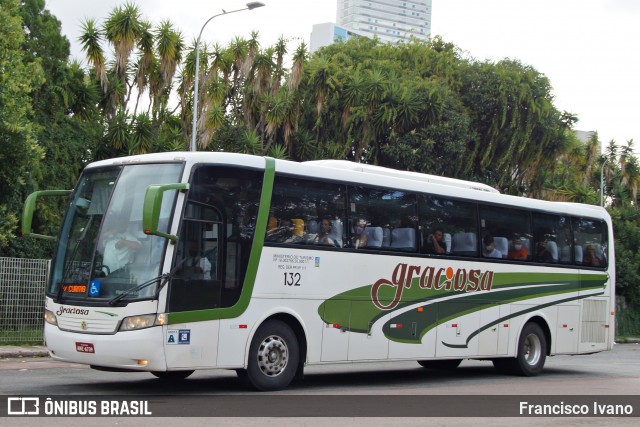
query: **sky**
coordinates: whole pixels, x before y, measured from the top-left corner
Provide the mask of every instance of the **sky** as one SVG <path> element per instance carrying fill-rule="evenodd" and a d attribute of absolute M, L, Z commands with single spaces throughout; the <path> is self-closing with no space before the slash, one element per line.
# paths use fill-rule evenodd
<path fill-rule="evenodd" d="M 516 59 L 535 68 L 550 79 L 556 108 L 575 114 L 580 119 L 573 128 L 585 131 L 597 131 L 604 146 L 612 139 L 623 146 L 631 138 L 635 143 L 635 152 L 640 153 L 640 24 L 640 0 L 432 0 L 432 36 L 438 35 L 462 49 L 466 55 L 481 60 L 498 61 L 505 58 Z M 251 31 L 259 31 L 261 46 L 271 46 L 281 35 L 290 40 L 289 48 L 292 52 L 302 40 L 308 44 L 313 23 L 336 22 L 336 0 L 262 0 L 266 7 L 215 17 L 204 29 L 202 40 L 208 43 L 219 43 L 224 46 L 236 36 L 248 38 Z M 186 42 L 191 43 L 209 17 L 244 7 L 248 0 L 135 0 L 143 15 L 155 25 L 167 18 L 182 32 Z M 72 57 L 83 59 L 78 40 L 84 18 L 94 18 L 101 23 L 114 6 L 124 4 L 126 0 L 46 0 L 46 7 L 62 22 L 62 31 L 72 43 Z"/>

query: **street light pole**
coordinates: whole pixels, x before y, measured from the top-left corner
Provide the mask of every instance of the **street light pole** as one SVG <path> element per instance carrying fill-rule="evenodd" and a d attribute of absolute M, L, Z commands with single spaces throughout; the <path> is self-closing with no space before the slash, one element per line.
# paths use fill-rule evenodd
<path fill-rule="evenodd" d="M 190 151 L 196 151 L 197 149 L 196 143 L 197 129 L 198 100 L 199 68 L 199 50 L 200 40 L 205 27 L 211 20 L 219 16 L 247 10 L 252 10 L 266 5 L 260 2 L 247 2 L 245 8 L 229 11 L 225 11 L 224 8 L 222 13 L 211 16 L 203 25 L 196 40 L 196 58 L 195 73 L 194 92 L 192 130 L 192 136 L 191 140 Z"/>

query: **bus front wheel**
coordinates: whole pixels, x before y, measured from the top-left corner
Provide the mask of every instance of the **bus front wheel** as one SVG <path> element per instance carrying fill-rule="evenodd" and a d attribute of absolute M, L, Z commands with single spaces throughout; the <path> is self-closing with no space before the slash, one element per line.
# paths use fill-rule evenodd
<path fill-rule="evenodd" d="M 294 378 L 299 362 L 299 346 L 296 335 L 286 323 L 278 320 L 268 320 L 258 330 L 254 336 L 250 346 L 247 370 L 238 372 L 240 377 L 246 380 L 254 388 L 261 391 L 281 390 L 287 387 Z"/>

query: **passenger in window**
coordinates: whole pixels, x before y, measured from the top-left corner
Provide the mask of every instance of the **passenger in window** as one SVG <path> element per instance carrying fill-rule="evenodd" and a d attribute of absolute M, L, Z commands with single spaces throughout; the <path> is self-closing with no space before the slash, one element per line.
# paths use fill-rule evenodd
<path fill-rule="evenodd" d="M 486 234 L 483 239 L 483 256 L 487 258 L 502 258 L 501 252 L 496 249 L 493 236 Z"/>
<path fill-rule="evenodd" d="M 322 218 L 320 225 L 320 229 L 319 233 L 315 236 L 314 244 L 321 245 L 325 245 L 329 246 L 338 247 L 339 246 L 335 240 L 331 236 L 333 231 L 333 227 L 330 218 Z"/>
<path fill-rule="evenodd" d="M 583 258 L 583 265 L 588 266 L 597 267 L 601 266 L 601 262 L 600 258 L 596 254 L 596 250 L 594 244 L 588 244 L 585 249 L 585 254 Z"/>
<path fill-rule="evenodd" d="M 368 239 L 367 235 L 365 231 L 367 225 L 367 221 L 364 219 L 359 219 L 354 228 L 354 234 L 352 237 L 352 246 L 357 249 L 366 247 L 368 243 Z"/>
<path fill-rule="evenodd" d="M 291 220 L 292 227 L 291 234 L 289 238 L 284 241 L 287 243 L 301 243 L 304 239 L 304 219 L 296 218 Z"/>
<path fill-rule="evenodd" d="M 294 225 L 292 221 L 288 219 L 282 219 L 279 226 L 268 231 L 267 230 L 266 239 L 268 241 L 284 243 L 287 242 L 293 238 Z"/>
<path fill-rule="evenodd" d="M 544 240 L 538 241 L 536 245 L 535 260 L 539 262 L 550 263 L 554 261 L 553 257 L 548 248 L 546 237 Z"/>
<path fill-rule="evenodd" d="M 444 233 L 442 228 L 437 228 L 427 237 L 426 246 L 426 250 L 428 253 L 441 254 L 445 254 L 446 250 L 446 245 L 444 241 Z"/>
<path fill-rule="evenodd" d="M 521 238 L 516 238 L 513 243 L 512 247 L 509 250 L 507 258 L 513 260 L 528 260 L 528 253 L 526 247 L 524 246 Z"/>

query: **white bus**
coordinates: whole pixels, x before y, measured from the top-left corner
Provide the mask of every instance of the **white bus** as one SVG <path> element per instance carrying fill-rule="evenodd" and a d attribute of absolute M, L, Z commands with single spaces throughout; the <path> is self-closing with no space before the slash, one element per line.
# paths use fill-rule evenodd
<path fill-rule="evenodd" d="M 363 361 L 416 361 L 426 368 L 453 369 L 464 359 L 491 360 L 498 370 L 528 376 L 539 374 L 547 356 L 587 354 L 612 349 L 614 334 L 614 257 L 611 219 L 605 210 L 596 206 L 542 201 L 504 195 L 482 184 L 339 161 L 292 162 L 232 153 L 191 152 L 150 154 L 95 162 L 86 167 L 73 191 L 41 191 L 30 196 L 25 205 L 23 232 L 29 234 L 38 195 L 69 194 L 69 206 L 58 238 L 50 282 L 46 291 L 45 341 L 53 359 L 90 365 L 98 370 L 147 371 L 165 380 L 182 380 L 198 369 L 232 369 L 259 391 L 283 389 L 309 365 Z"/>

